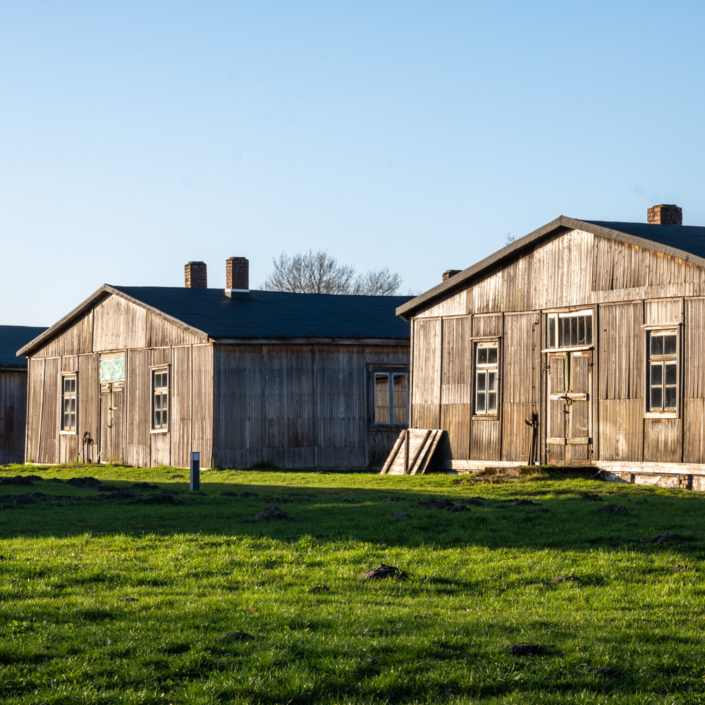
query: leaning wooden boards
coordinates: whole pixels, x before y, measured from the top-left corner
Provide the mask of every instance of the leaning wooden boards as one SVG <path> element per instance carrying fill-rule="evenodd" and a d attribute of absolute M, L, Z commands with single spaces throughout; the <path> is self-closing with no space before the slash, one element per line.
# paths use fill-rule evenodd
<path fill-rule="evenodd" d="M 433 429 L 410 429 L 402 431 L 382 469 L 380 474 L 406 475 L 424 474 L 428 467 L 444 431 Z"/>

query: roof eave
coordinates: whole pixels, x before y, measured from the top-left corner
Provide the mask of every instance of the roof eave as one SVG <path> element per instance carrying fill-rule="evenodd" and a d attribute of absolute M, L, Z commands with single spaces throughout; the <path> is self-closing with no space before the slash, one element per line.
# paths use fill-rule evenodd
<path fill-rule="evenodd" d="M 541 239 L 561 229 L 576 229 L 586 231 L 598 236 L 653 250 L 691 263 L 705 268 L 705 259 L 673 247 L 580 220 L 564 216 L 560 217 L 494 253 L 488 257 L 438 285 L 396 309 L 396 314 L 406 321 L 411 319 L 415 310 L 430 303 L 442 295 L 460 287 L 487 269 Z"/>

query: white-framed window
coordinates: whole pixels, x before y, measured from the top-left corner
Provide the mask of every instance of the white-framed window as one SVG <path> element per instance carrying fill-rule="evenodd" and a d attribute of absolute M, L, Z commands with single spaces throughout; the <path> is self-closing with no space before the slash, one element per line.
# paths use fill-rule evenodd
<path fill-rule="evenodd" d="M 593 345 L 593 310 L 548 314 L 547 319 L 547 341 L 549 349 L 556 349 L 576 347 L 588 347 Z"/>
<path fill-rule="evenodd" d="M 76 433 L 77 413 L 77 378 L 76 374 L 67 374 L 61 376 L 61 431 L 65 433 Z"/>
<path fill-rule="evenodd" d="M 374 372 L 374 423 L 387 425 L 406 425 L 408 421 L 408 372 Z"/>
<path fill-rule="evenodd" d="M 478 416 L 497 416 L 499 401 L 499 341 L 479 342 L 475 344 L 475 392 L 474 413 Z"/>
<path fill-rule="evenodd" d="M 647 381 L 646 410 L 649 414 L 674 416 L 678 414 L 679 404 L 680 373 L 679 354 L 679 337 L 677 328 L 647 330 Z"/>
<path fill-rule="evenodd" d="M 167 430 L 169 419 L 169 377 L 168 368 L 152 369 L 152 430 Z"/>

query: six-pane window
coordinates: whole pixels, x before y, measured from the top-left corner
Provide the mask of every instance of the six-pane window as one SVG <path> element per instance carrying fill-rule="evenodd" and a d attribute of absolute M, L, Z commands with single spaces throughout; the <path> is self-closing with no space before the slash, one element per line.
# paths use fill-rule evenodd
<path fill-rule="evenodd" d="M 498 342 L 490 343 L 477 343 L 476 348 L 475 394 L 475 415 L 497 415 L 498 411 Z"/>
<path fill-rule="evenodd" d="M 677 412 L 678 394 L 678 381 L 677 336 L 676 331 L 654 331 L 649 334 L 648 350 L 649 354 L 648 399 L 648 411 L 653 412 Z"/>
<path fill-rule="evenodd" d="M 566 314 L 551 314 L 547 316 L 548 332 L 548 347 L 552 349 L 569 347 L 588 346 L 592 345 L 592 311 L 583 311 Z"/>
<path fill-rule="evenodd" d="M 408 375 L 404 373 L 390 372 L 376 372 L 374 376 L 375 424 L 408 424 Z"/>
<path fill-rule="evenodd" d="M 62 416 L 61 427 L 62 431 L 76 432 L 76 375 L 62 377 Z"/>
<path fill-rule="evenodd" d="M 153 429 L 164 429 L 168 428 L 168 374 L 167 370 L 154 370 L 153 375 Z"/>

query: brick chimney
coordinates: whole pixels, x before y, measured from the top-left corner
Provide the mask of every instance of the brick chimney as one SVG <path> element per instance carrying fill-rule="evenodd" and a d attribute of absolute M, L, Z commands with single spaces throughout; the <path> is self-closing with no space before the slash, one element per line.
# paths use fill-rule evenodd
<path fill-rule="evenodd" d="M 648 209 L 647 216 L 647 220 L 649 224 L 666 225 L 682 225 L 682 209 L 675 205 L 661 204 Z"/>
<path fill-rule="evenodd" d="M 203 289 L 207 288 L 207 265 L 203 262 L 190 262 L 185 265 L 185 287 Z"/>
<path fill-rule="evenodd" d="M 241 257 L 230 257 L 226 262 L 226 285 L 225 292 L 227 296 L 238 295 L 249 295 L 249 262 L 247 258 Z"/>
<path fill-rule="evenodd" d="M 458 274 L 463 270 L 457 270 L 451 269 L 445 271 L 442 276 L 442 281 L 444 282 L 446 281 L 457 274 Z"/>

